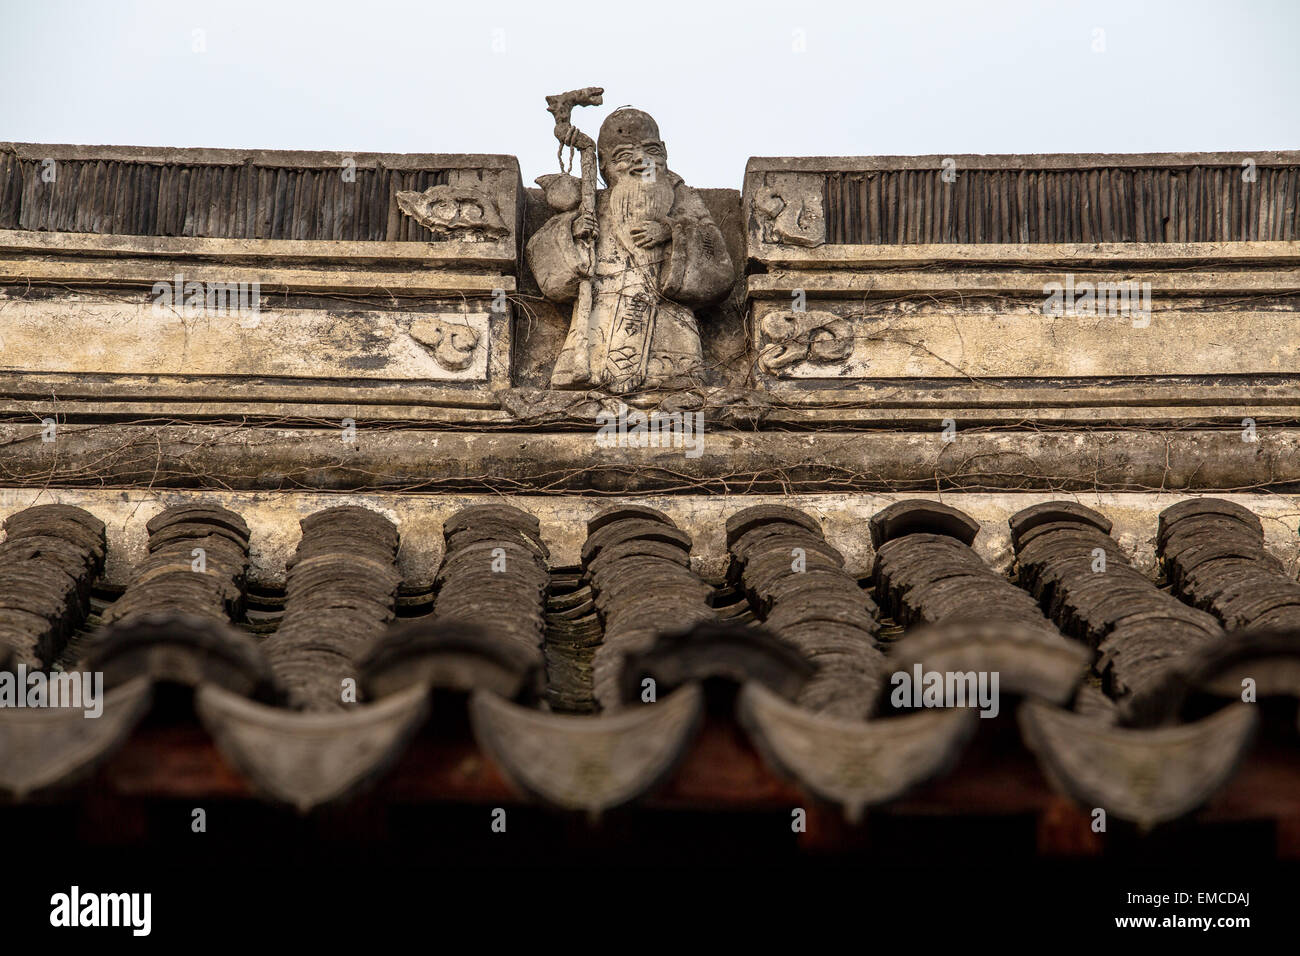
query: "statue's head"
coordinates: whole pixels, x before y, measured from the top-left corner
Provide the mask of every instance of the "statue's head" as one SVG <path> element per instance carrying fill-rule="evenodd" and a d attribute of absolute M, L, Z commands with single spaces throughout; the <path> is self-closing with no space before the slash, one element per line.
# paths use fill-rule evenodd
<path fill-rule="evenodd" d="M 602 124 L 597 141 L 597 150 L 601 172 L 606 182 L 611 185 L 630 177 L 651 180 L 667 172 L 665 147 L 655 121 L 649 114 L 637 109 L 623 108 L 609 115 Z"/>

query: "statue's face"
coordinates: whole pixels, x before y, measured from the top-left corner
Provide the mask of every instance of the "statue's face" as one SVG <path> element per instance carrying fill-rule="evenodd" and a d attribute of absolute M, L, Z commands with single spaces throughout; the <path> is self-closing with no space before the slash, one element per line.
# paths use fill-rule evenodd
<path fill-rule="evenodd" d="M 648 139 L 639 143 L 619 143 L 610 152 L 605 167 L 605 173 L 611 185 L 629 178 L 636 178 L 648 181 L 656 181 L 666 170 L 666 149 L 662 141 L 655 139 Z"/>

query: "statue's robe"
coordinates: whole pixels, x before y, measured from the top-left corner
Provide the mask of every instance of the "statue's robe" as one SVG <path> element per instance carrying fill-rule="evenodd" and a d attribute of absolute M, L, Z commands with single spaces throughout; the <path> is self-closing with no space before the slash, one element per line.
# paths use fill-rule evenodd
<path fill-rule="evenodd" d="M 600 387 L 619 392 L 656 387 L 674 379 L 692 376 L 703 365 L 695 308 L 716 302 L 728 293 L 734 281 L 733 266 L 722 236 L 696 192 L 670 171 L 658 188 L 627 184 L 597 191 L 596 204 L 598 232 L 595 248 L 596 263 L 590 286 L 590 308 L 579 292 L 588 273 L 585 243 L 573 238 L 572 226 L 578 211 L 556 214 L 536 232 L 527 245 L 528 261 L 545 297 L 560 302 L 576 302 L 570 329 L 552 375 L 553 388 Z M 665 219 L 671 227 L 671 241 L 645 250 L 636 246 L 628 230 L 648 219 Z"/>

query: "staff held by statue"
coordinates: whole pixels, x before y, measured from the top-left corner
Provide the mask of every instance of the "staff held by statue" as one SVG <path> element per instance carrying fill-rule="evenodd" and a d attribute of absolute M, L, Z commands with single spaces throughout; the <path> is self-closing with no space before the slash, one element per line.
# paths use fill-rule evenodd
<path fill-rule="evenodd" d="M 596 142 L 571 124 L 571 114 L 574 107 L 603 104 L 603 87 L 588 87 L 547 97 L 548 110 L 555 118 L 554 133 L 560 144 L 580 152 L 581 186 L 579 213 L 573 232 L 583 251 L 585 276 L 579 286 L 571 330 L 585 332 L 585 341 L 571 353 L 582 365 L 574 370 L 576 379 L 587 382 L 591 377 L 589 344 L 593 335 L 589 325 L 592 312 L 592 279 L 595 264 L 596 204 L 596 175 L 597 165 Z"/>

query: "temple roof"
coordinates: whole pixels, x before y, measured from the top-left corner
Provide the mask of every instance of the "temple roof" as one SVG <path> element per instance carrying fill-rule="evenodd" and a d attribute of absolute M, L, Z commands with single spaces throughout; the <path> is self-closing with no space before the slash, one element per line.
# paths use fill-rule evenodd
<path fill-rule="evenodd" d="M 671 347 L 700 357 L 680 381 L 557 381 L 552 371 L 570 336 L 596 335 L 591 302 L 616 315 L 620 294 L 538 283 L 529 243 L 544 228 L 562 239 L 557 275 L 582 256 L 575 221 L 596 184 L 560 172 L 526 187 L 515 157 L 0 144 L 0 753 L 0 792 L 30 805 L 210 796 L 306 811 L 373 800 L 546 807 L 598 816 L 629 806 L 752 811 L 820 807 L 811 846 L 846 844 L 865 816 L 1033 814 L 1040 853 L 1097 854 L 1097 809 L 1140 834 L 1167 824 L 1276 823 L 1275 855 L 1295 856 L 1296 810 L 1270 795 L 1300 790 L 1296 740 L 1300 455 L 1300 152 L 752 158 L 733 189 L 690 190 L 689 214 L 657 224 L 662 246 L 679 243 L 678 280 L 705 259 L 735 282 L 690 308 L 641 292 L 630 346 L 650 362 L 657 306 L 678 323 Z M 40 703 L 80 676 L 103 681 L 102 717 Z"/>

